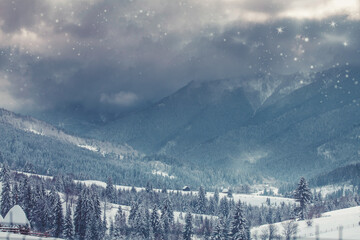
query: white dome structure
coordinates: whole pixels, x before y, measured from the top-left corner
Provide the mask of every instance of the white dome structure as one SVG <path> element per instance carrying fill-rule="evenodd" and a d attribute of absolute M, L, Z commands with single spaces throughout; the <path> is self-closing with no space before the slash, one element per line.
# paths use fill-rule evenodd
<path fill-rule="evenodd" d="M 14 205 L 16 206 L 12 207 L 6 215 L 4 219 L 0 222 L 1 225 L 10 226 L 18 225 L 23 226 L 30 226 L 30 223 L 26 216 L 25 212 L 22 209 L 19 205 Z"/>

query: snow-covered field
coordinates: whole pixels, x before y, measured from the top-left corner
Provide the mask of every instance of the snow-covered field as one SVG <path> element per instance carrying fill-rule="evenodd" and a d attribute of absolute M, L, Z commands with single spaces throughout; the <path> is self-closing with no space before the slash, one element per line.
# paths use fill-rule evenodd
<path fill-rule="evenodd" d="M 318 194 L 320 192 L 322 195 L 324 197 L 329 194 L 333 193 L 342 189 L 344 189 L 344 191 L 348 190 L 352 191 L 353 189 L 353 185 L 347 184 L 343 184 L 345 185 L 328 185 L 320 187 L 315 188 L 315 190 Z"/>
<path fill-rule="evenodd" d="M 273 205 L 278 205 L 282 203 L 283 201 L 286 204 L 290 203 L 292 204 L 296 203 L 294 199 L 280 197 L 266 196 L 261 196 L 254 194 L 232 194 L 235 202 L 238 202 L 239 200 L 243 203 L 254 206 L 261 206 L 262 204 L 266 204 L 267 199 L 270 199 L 270 204 Z M 228 195 L 224 193 L 219 193 L 220 198 L 225 197 Z M 208 191 L 207 196 L 208 197 L 213 196 L 214 193 Z"/>
<path fill-rule="evenodd" d="M 282 203 L 282 202 L 289 203 L 293 204 L 296 201 L 293 199 L 280 197 L 266 196 L 261 196 L 254 194 L 239 194 L 233 193 L 233 198 L 235 202 L 239 201 L 239 200 L 243 202 L 244 203 L 254 206 L 261 206 L 262 204 L 266 204 L 267 199 L 270 199 L 270 203 L 273 205 L 278 205 Z M 84 181 L 78 181 L 82 183 L 83 183 L 87 186 L 91 186 L 92 184 L 106 188 L 106 183 L 101 181 L 91 180 L 86 180 Z M 196 191 L 192 191 L 188 192 L 179 190 L 168 190 L 168 192 L 175 192 L 179 191 L 179 193 L 186 194 L 191 194 L 196 195 L 199 193 Z M 114 185 L 116 189 L 129 190 L 133 187 L 128 186 Z M 207 192 L 206 196 L 209 198 L 213 196 L 215 194 L 212 192 Z M 227 194 L 225 193 L 219 193 L 219 197 L 222 198 L 227 196 Z M 146 190 L 144 189 L 146 188 L 136 187 L 135 187 L 136 191 Z M 161 191 L 161 189 L 153 189 L 156 191 Z"/>
<path fill-rule="evenodd" d="M 333 211 L 325 213 L 323 215 L 321 218 L 313 219 L 313 224 L 309 227 L 305 221 L 298 221 L 298 230 L 297 239 L 317 239 L 315 234 L 317 225 L 319 228 L 319 239 L 339 239 L 339 230 L 343 227 L 342 234 L 342 239 L 347 240 L 360 240 L 360 206 L 355 207 Z M 262 225 L 251 230 L 252 235 L 258 235 L 258 239 L 264 229 L 268 229 L 268 225 Z M 283 230 L 282 223 L 277 223 L 273 224 L 278 228 L 278 233 L 281 234 Z"/>

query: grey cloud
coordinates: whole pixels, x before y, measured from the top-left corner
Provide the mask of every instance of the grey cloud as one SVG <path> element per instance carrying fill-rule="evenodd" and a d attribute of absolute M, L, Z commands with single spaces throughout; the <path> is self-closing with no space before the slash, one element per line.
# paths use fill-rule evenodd
<path fill-rule="evenodd" d="M 124 106 L 130 106 L 136 103 L 137 100 L 138 102 L 138 96 L 135 94 L 131 92 L 127 92 L 121 91 L 120 92 L 113 94 L 110 95 L 106 94 L 102 94 L 100 98 L 100 101 L 103 102 L 117 105 Z"/>
<path fill-rule="evenodd" d="M 12 1 L 0 1 L 0 18 L 4 21 L 1 27 L 2 31 L 9 33 L 16 31 L 23 27 L 31 27 L 36 24 L 37 24 L 41 14 L 50 10 L 43 0 L 29 0 L 25 1 L 19 0 L 14 0 Z"/>
<path fill-rule="evenodd" d="M 266 1 L 225 1 L 225 6 L 211 4 L 204 6 L 207 1 L 201 2 L 186 0 L 179 7 L 179 2 L 172 1 L 166 4 L 162 1 L 97 1 L 75 1 L 71 4 L 60 5 L 55 9 L 51 2 L 41 1 L 32 1 L 26 12 L 26 5 L 18 7 L 19 14 L 0 14 L 2 21 L 0 36 L 13 42 L 1 45 L 6 54 L 0 57 L 0 80 L 5 74 L 12 80 L 6 90 L 15 98 L 45 108 L 51 108 L 70 105 L 75 103 L 93 111 L 112 111 L 116 112 L 130 109 L 149 101 L 154 101 L 169 94 L 192 80 L 201 79 L 235 78 L 260 73 L 290 73 L 298 71 L 311 71 L 311 64 L 318 70 L 331 66 L 335 62 L 357 62 L 359 45 L 356 41 L 360 36 L 358 21 L 350 21 L 345 17 L 333 17 L 320 20 L 275 19 L 265 22 L 251 22 L 244 25 L 244 19 L 221 20 L 222 11 L 232 5 L 242 11 L 259 12 L 276 15 L 288 8 L 281 0 Z M 346 37 L 349 43 L 346 47 L 340 42 L 331 42 L 328 38 L 333 35 Z M 16 35 L 21 28 L 25 28 L 35 36 L 31 40 L 26 34 Z M 20 46 L 13 49 L 14 42 L 29 42 L 24 47 Z M 1 9 L 11 10 L 12 5 L 2 3 Z M 328 24 L 332 21 L 337 21 L 337 27 L 333 28 Z M 20 17 L 16 22 L 10 22 L 14 17 Z M 283 33 L 276 32 L 279 27 L 284 29 Z M 9 33 L 11 38 L 6 38 L 5 33 Z M 21 1 L 16 1 L 16 5 L 21 5 Z M 39 48 L 31 47 L 40 44 Z"/>

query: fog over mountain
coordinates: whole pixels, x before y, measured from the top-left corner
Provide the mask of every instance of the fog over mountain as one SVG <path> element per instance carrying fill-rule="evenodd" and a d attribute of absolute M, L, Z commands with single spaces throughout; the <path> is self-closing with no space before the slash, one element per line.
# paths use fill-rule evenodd
<path fill-rule="evenodd" d="M 328 0 L 314 1 L 250 1 L 246 0 L 206 1 L 156 1 L 146 2 L 134 0 L 108 1 L 100 0 L 63 2 L 65 1 L 1 1 L 0 6 L 0 107 L 35 119 L 23 123 L 23 116 L 11 121 L 10 128 L 15 130 L 7 133 L 7 139 L 18 139 L 11 135 L 20 132 L 42 140 L 47 137 L 72 146 L 72 159 L 79 154 L 79 147 L 92 152 L 99 159 L 108 158 L 115 162 L 121 157 L 141 164 L 147 161 L 178 166 L 239 171 L 245 174 L 283 180 L 303 175 L 314 177 L 321 173 L 358 162 L 359 72 L 360 3 L 354 0 L 336 1 Z M 21 152 L 18 147 L 7 145 L 3 149 L 8 155 L 19 156 Z M 8 118 L 2 118 L 3 126 L 9 126 Z"/>
<path fill-rule="evenodd" d="M 0 238 L 12 239 L 127 240 L 172 239 L 228 239 L 247 240 L 270 239 L 359 239 L 360 170 L 360 0 L 92 0 L 0 0 Z"/>

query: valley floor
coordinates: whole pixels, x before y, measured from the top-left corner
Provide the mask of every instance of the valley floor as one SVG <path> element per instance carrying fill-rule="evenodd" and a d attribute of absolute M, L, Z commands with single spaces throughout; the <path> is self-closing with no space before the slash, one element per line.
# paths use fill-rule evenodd
<path fill-rule="evenodd" d="M 233 193 L 232 196 L 233 200 L 236 202 L 240 201 L 249 205 L 256 206 L 266 205 L 269 198 L 270 204 L 274 205 L 278 205 L 284 202 L 286 204 L 291 203 L 291 204 L 295 203 L 295 199 L 281 197 L 271 196 L 264 196 L 256 194 L 243 194 Z M 89 187 L 93 184 L 101 187 L 106 188 L 106 183 L 101 181 L 93 180 L 76 180 L 82 183 Z M 182 194 L 190 194 L 197 195 L 199 191 L 192 191 L 172 190 L 169 189 L 168 192 L 174 192 L 174 193 L 178 192 Z M 121 189 L 122 190 L 128 190 L 130 191 L 132 187 L 119 185 L 113 185 L 117 190 Z M 206 197 L 209 198 L 214 196 L 214 192 L 206 192 Z M 227 196 L 227 194 L 219 192 L 220 199 Z M 141 187 L 135 187 L 136 191 L 146 190 L 142 187 Z M 154 189 L 154 191 L 159 191 L 160 193 L 161 189 Z"/>

